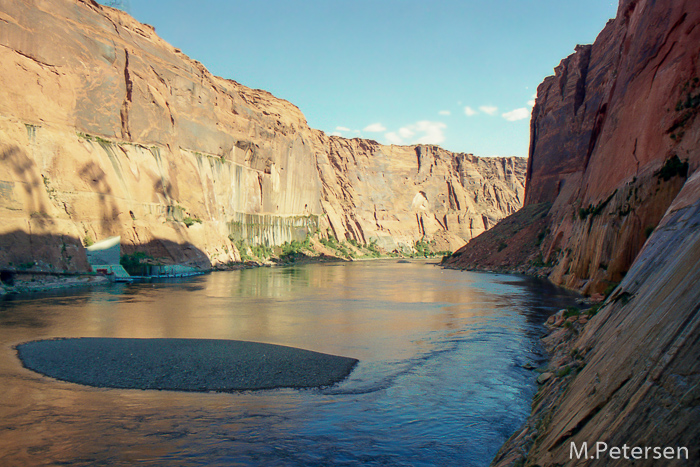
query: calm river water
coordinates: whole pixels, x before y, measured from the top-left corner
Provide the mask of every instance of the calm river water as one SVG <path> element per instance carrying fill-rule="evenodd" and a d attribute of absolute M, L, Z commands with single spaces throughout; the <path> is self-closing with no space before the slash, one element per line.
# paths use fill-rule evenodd
<path fill-rule="evenodd" d="M 572 302 L 573 296 L 548 284 L 523 277 L 444 270 L 429 262 L 384 260 L 219 272 L 180 282 L 120 285 L 66 294 L 0 301 L 0 465 L 177 465 L 264 465 L 387 465 L 486 466 L 504 441 L 520 426 L 529 413 L 537 374 L 522 367 L 528 363 L 541 364 L 543 357 L 538 341 L 546 316 Z M 12 346 L 25 341 L 54 337 L 217 338 L 273 343 L 357 358 L 361 361 L 347 380 L 333 387 L 313 390 L 276 390 L 236 393 L 194 393 L 93 388 L 54 380 L 23 368 Z"/>

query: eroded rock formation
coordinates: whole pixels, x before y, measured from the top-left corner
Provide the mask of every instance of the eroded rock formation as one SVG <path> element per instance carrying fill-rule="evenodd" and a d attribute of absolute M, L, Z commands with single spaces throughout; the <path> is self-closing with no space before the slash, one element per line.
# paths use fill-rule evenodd
<path fill-rule="evenodd" d="M 412 245 L 415 240 L 424 237 L 435 240 L 439 250 L 454 251 L 466 242 L 496 224 L 498 220 L 516 211 L 522 205 L 525 160 L 520 158 L 481 158 L 468 154 L 455 154 L 434 146 L 384 146 L 372 141 L 356 139 L 350 140 L 319 134 L 316 140 L 319 172 L 323 184 L 322 205 L 336 238 L 353 238 L 361 242 L 376 240 L 379 246 L 389 251 Z"/>
<path fill-rule="evenodd" d="M 120 234 L 124 251 L 143 250 L 158 258 L 205 268 L 240 259 L 234 240 L 275 245 L 316 232 L 364 242 L 375 240 L 386 248 L 409 247 L 424 236 L 453 249 L 522 205 L 525 167 L 524 159 L 482 159 L 427 146 L 411 147 L 381 146 L 371 141 L 334 138 L 309 128 L 299 108 L 268 93 L 211 75 L 204 67 L 159 38 L 152 27 L 139 23 L 124 13 L 87 0 L 7 0 L 0 10 L 0 266 L 30 266 L 35 269 L 84 270 L 87 266 L 81 243 Z"/>
<path fill-rule="evenodd" d="M 585 442 L 588 447 L 588 456 L 597 458 L 592 465 L 692 465 L 700 458 L 700 404 L 700 287 L 700 172 L 696 172 L 686 183 L 637 257 L 631 269 L 595 316 L 582 327 L 561 328 L 548 338 L 554 351 L 549 370 L 553 377 L 542 385 L 533 403 L 533 415 L 524 428 L 514 435 L 498 454 L 494 464 L 503 467 L 519 462 L 523 465 L 583 465 L 587 462 L 572 453 L 572 443 L 580 453 Z M 680 458 L 660 457 L 654 448 L 668 448 L 677 456 L 677 448 L 685 448 Z M 625 454 L 610 456 L 613 447 L 621 449 L 628 448 Z M 606 450 L 597 451 L 596 443 L 605 443 Z"/>
<path fill-rule="evenodd" d="M 545 271 L 554 282 L 589 293 L 601 292 L 624 277 L 650 233 L 659 222 L 687 179 L 700 166 L 700 122 L 697 118 L 700 107 L 700 66 L 697 61 L 700 50 L 700 12 L 691 1 L 655 2 L 625 0 L 620 3 L 617 17 L 609 22 L 592 45 L 576 47 L 576 52 L 564 60 L 539 87 L 531 121 L 531 142 L 528 162 L 525 205 L 552 203 L 548 221 L 541 231 L 521 241 L 508 244 L 515 251 L 529 250 L 530 257 L 519 265 L 521 270 L 529 270 L 532 265 L 545 264 L 552 266 Z M 453 257 L 450 263 L 458 267 L 473 266 L 499 267 L 465 259 L 472 253 Z"/>

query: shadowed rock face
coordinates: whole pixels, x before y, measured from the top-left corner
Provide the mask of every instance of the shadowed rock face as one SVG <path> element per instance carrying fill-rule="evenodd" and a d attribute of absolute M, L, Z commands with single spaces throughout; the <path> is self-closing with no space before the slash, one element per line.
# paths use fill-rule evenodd
<path fill-rule="evenodd" d="M 646 239 L 648 230 L 657 225 L 690 174 L 700 166 L 698 105 L 700 70 L 697 59 L 700 48 L 700 12 L 692 1 L 660 2 L 625 0 L 620 3 L 616 19 L 608 23 L 592 46 L 578 47 L 576 53 L 561 62 L 554 75 L 540 85 L 531 123 L 532 133 L 526 203 L 553 202 L 550 242 L 545 242 L 544 257 L 555 264 L 551 276 L 554 281 L 592 293 L 603 291 L 609 282 L 619 282 L 631 265 Z M 659 177 L 659 170 L 675 157 L 688 164 L 688 169 Z"/>
<path fill-rule="evenodd" d="M 314 231 L 331 229 L 340 239 L 376 240 L 390 247 L 410 244 L 426 235 L 454 248 L 522 205 L 525 167 L 524 159 L 482 159 L 464 154 L 453 154 L 435 147 L 389 147 L 365 140 L 343 140 L 309 128 L 299 108 L 266 92 L 211 75 L 206 68 L 159 38 L 152 27 L 139 23 L 126 14 L 88 0 L 8 0 L 0 8 L 0 154 L 0 234 L 8 232 L 99 239 L 119 234 L 127 250 L 161 241 L 192 246 L 205 254 L 207 260 L 194 262 L 175 248 L 163 259 L 204 267 L 241 259 L 229 236 L 246 235 L 249 243 L 280 244 Z M 70 269 L 81 269 L 86 260 L 78 255 L 63 255 Z M 48 267 L 53 258 L 38 256 L 38 267 Z M 186 226 L 187 217 L 203 221 Z M 0 253 L 0 266 L 11 261 Z"/>
<path fill-rule="evenodd" d="M 589 456 L 596 455 L 595 444 L 600 441 L 611 447 L 687 447 L 688 460 L 677 461 L 661 460 L 650 450 L 649 457 L 638 457 L 634 465 L 691 465 L 700 457 L 700 426 L 697 422 L 700 416 L 700 290 L 697 286 L 700 280 L 700 172 L 697 172 L 685 185 L 637 257 L 630 271 L 595 316 L 584 327 L 563 328 L 548 337 L 553 356 L 549 371 L 557 376 L 544 383 L 533 403 L 533 414 L 524 427 L 509 440 L 497 455 L 493 465 L 509 466 L 525 458 L 525 465 L 578 465 L 576 458 L 571 459 L 571 442 L 580 449 L 584 442 L 589 446 Z M 602 453 L 594 465 L 620 465 L 620 461 Z"/>

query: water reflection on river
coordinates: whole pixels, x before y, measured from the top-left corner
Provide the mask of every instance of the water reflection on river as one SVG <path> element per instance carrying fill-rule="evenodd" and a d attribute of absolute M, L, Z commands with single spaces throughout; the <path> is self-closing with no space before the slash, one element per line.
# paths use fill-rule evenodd
<path fill-rule="evenodd" d="M 276 269 L 265 268 L 216 273 L 182 282 L 130 285 L 0 302 L 0 465 L 282 465 L 487 465 L 497 449 L 528 415 L 536 375 L 521 366 L 542 361 L 538 341 L 546 315 L 571 302 L 572 296 L 547 284 L 522 277 L 443 270 L 427 262 L 372 261 L 343 264 L 318 264 Z M 51 337 L 163 337 L 236 339 L 287 345 L 360 359 L 360 363 L 347 380 L 331 388 L 315 390 L 278 390 L 230 394 L 101 389 L 52 380 L 23 368 L 12 347 L 20 342 Z"/>

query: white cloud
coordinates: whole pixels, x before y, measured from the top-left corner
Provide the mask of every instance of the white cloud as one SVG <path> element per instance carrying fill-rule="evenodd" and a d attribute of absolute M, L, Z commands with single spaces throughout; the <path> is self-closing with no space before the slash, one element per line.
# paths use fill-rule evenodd
<path fill-rule="evenodd" d="M 340 136 L 338 137 L 342 136 L 342 133 L 338 131 L 333 131 L 335 132 L 330 133 L 330 136 Z"/>
<path fill-rule="evenodd" d="M 531 101 L 530 99 L 527 103 L 530 107 L 534 107 L 536 101 L 537 95 L 537 93 L 534 93 L 531 97 Z"/>
<path fill-rule="evenodd" d="M 408 139 L 412 137 L 415 134 L 413 130 L 407 127 L 403 127 L 399 129 L 398 133 L 400 137 L 404 139 Z"/>
<path fill-rule="evenodd" d="M 397 133 L 393 132 L 389 132 L 385 134 L 385 137 L 389 144 L 394 144 L 398 145 L 403 144 L 403 140 Z"/>
<path fill-rule="evenodd" d="M 479 113 L 473 109 L 469 106 L 465 106 L 467 107 L 464 107 L 464 112 L 467 116 L 471 116 L 470 117 L 475 115 Z"/>
<path fill-rule="evenodd" d="M 385 127 L 380 123 L 374 123 L 365 127 L 362 131 L 369 132 L 381 132 L 386 131 L 386 127 Z"/>
<path fill-rule="evenodd" d="M 351 130 L 349 128 L 341 126 L 337 126 L 335 129 L 336 131 L 343 132 L 350 132 Z"/>
<path fill-rule="evenodd" d="M 387 141 L 391 144 L 439 144 L 445 141 L 444 129 L 448 126 L 441 122 L 436 122 L 424 120 L 402 127 L 397 132 L 389 132 L 384 135 Z"/>
<path fill-rule="evenodd" d="M 508 112 L 502 114 L 502 117 L 509 121 L 516 121 L 528 118 L 530 116 L 530 112 L 527 108 L 523 107 L 522 108 L 518 108 Z"/>
<path fill-rule="evenodd" d="M 415 124 L 417 132 L 423 132 L 424 134 L 416 140 L 414 140 L 415 143 L 424 144 L 439 144 L 445 141 L 444 130 L 447 126 L 443 122 L 420 121 Z"/>
<path fill-rule="evenodd" d="M 492 116 L 496 114 L 498 110 L 498 108 L 494 106 L 480 106 L 479 109 L 480 110 L 485 113 Z"/>
<path fill-rule="evenodd" d="M 451 111 L 447 110 L 442 110 L 438 112 L 440 116 L 441 115 L 445 116 L 449 116 L 451 115 Z"/>

